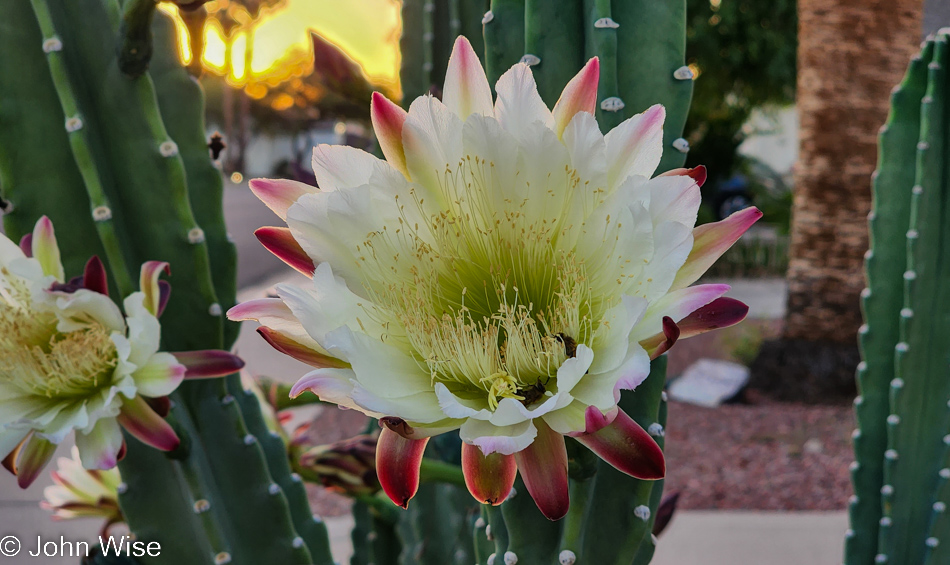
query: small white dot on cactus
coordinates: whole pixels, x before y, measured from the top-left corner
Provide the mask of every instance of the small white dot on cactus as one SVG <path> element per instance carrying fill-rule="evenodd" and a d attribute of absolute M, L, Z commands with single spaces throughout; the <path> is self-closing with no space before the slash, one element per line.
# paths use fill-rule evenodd
<path fill-rule="evenodd" d="M 99 206 L 93 209 L 92 214 L 94 221 L 99 222 L 107 221 L 111 219 L 112 215 L 111 209 L 107 206 Z"/>
<path fill-rule="evenodd" d="M 683 137 L 675 139 L 672 143 L 672 147 L 678 151 L 682 153 L 687 153 L 690 147 L 688 141 Z"/>
<path fill-rule="evenodd" d="M 673 74 L 674 78 L 678 80 L 689 80 L 693 79 L 694 75 L 693 71 L 689 67 L 685 65 L 676 69 Z"/>
<path fill-rule="evenodd" d="M 197 226 L 188 231 L 188 237 L 189 243 L 194 244 L 199 244 L 205 242 L 205 234 L 201 228 Z"/>
<path fill-rule="evenodd" d="M 909 344 L 905 342 L 900 342 L 895 346 L 895 351 L 905 353 L 910 350 L 909 349 Z"/>
<path fill-rule="evenodd" d="M 128 490 L 128 484 L 124 482 L 120 482 L 117 486 L 116 489 L 117 493 L 121 495 L 122 494 L 126 493 Z"/>
<path fill-rule="evenodd" d="M 497 554 L 493 553 L 488 556 L 486 564 L 489 565 L 494 565 L 496 559 L 496 555 Z"/>
<path fill-rule="evenodd" d="M 79 130 L 83 127 L 83 123 L 82 119 L 78 116 L 73 116 L 66 119 L 65 123 L 65 127 L 66 131 L 70 133 L 75 132 Z"/>
<path fill-rule="evenodd" d="M 228 405 L 234 402 L 235 398 L 230 394 L 227 394 L 221 398 L 221 404 L 224 405 Z"/>
<path fill-rule="evenodd" d="M 434 37 L 434 33 L 430 32 L 427 32 L 423 34 L 423 40 L 427 42 L 429 42 L 433 41 Z"/>
<path fill-rule="evenodd" d="M 433 64 L 430 62 L 424 62 L 422 66 L 422 70 L 425 72 L 431 72 L 433 68 Z"/>
<path fill-rule="evenodd" d="M 924 141 L 920 141 L 917 145 L 917 149 L 920 150 L 926 150 L 930 147 L 928 142 Z"/>
<path fill-rule="evenodd" d="M 46 53 L 57 52 L 62 50 L 63 45 L 60 39 L 56 36 L 52 36 L 52 37 L 45 39 L 42 45 L 43 51 Z"/>
<path fill-rule="evenodd" d="M 863 401 L 863 397 L 861 396 L 857 396 L 854 400 L 853 402 L 854 406 L 858 406 L 862 405 Z"/>
<path fill-rule="evenodd" d="M 940 63 L 935 61 L 928 64 L 928 69 L 934 70 L 938 70 L 942 68 Z"/>
<path fill-rule="evenodd" d="M 280 493 L 281 491 L 280 486 L 275 483 L 271 483 L 268 488 L 268 493 L 272 495 L 276 495 Z"/>
<path fill-rule="evenodd" d="M 904 272 L 903 278 L 908 281 L 916 279 L 916 272 L 912 270 L 909 270 Z"/>
<path fill-rule="evenodd" d="M 435 4 L 432 2 L 428 2 L 424 4 L 424 11 L 427 12 L 433 12 L 435 9 Z"/>
<path fill-rule="evenodd" d="M 852 529 L 847 529 L 845 533 L 845 539 L 850 539 L 854 538 L 856 532 Z"/>
<path fill-rule="evenodd" d="M 946 504 L 944 502 L 938 501 L 933 504 L 933 510 L 938 513 L 942 513 L 945 512 L 946 508 Z"/>
<path fill-rule="evenodd" d="M 890 449 L 885 451 L 884 455 L 886 459 L 893 461 L 898 459 L 898 453 L 895 449 Z"/>
<path fill-rule="evenodd" d="M 863 361 L 861 361 L 857 366 L 857 370 L 862 372 L 867 370 L 867 363 Z"/>
<path fill-rule="evenodd" d="M 474 524 L 477 529 L 485 528 L 486 526 L 485 520 L 481 517 L 480 517 L 476 519 L 475 524 Z"/>
<path fill-rule="evenodd" d="M 658 544 L 658 539 L 656 535 L 651 533 L 651 543 L 653 546 L 657 546 Z"/>
<path fill-rule="evenodd" d="M 516 565 L 518 562 L 518 557 L 514 552 L 508 551 L 504 554 L 504 565 Z"/>
<path fill-rule="evenodd" d="M 867 334 L 869 331 L 869 326 L 866 324 L 862 324 L 858 329 L 858 333 L 861 334 Z"/>
<path fill-rule="evenodd" d="M 170 157 L 174 156 L 178 154 L 178 149 L 177 145 L 174 141 L 170 140 L 166 140 L 160 144 L 159 148 L 160 154 L 164 157 Z"/>
<path fill-rule="evenodd" d="M 894 489 L 892 485 L 883 485 L 880 490 L 881 494 L 885 496 L 889 496 L 893 494 L 894 493 Z"/>
<path fill-rule="evenodd" d="M 212 303 L 209 307 L 208 311 L 210 316 L 222 316 L 222 309 L 221 305 L 217 303 Z"/>
<path fill-rule="evenodd" d="M 611 18 L 607 17 L 598 19 L 594 23 L 594 27 L 600 29 L 615 29 L 619 28 L 619 24 Z"/>
<path fill-rule="evenodd" d="M 302 478 L 299 474 L 294 472 L 290 476 L 292 481 L 298 483 L 302 482 Z"/>
<path fill-rule="evenodd" d="M 533 66 L 538 64 L 542 61 L 537 55 L 531 54 L 526 54 L 521 57 L 520 62 L 526 64 L 529 66 Z"/>
<path fill-rule="evenodd" d="M 371 542 L 372 542 L 379 538 L 377 532 L 373 531 L 372 531 L 367 534 L 366 539 Z"/>
<path fill-rule="evenodd" d="M 912 189 L 912 194 L 917 195 L 921 195 L 923 192 L 923 187 L 920 185 L 915 185 Z"/>
<path fill-rule="evenodd" d="M 854 461 L 849 464 L 849 471 L 854 472 L 860 469 L 860 464 L 858 461 Z"/>
<path fill-rule="evenodd" d="M 862 434 L 860 429 L 857 429 L 853 430 L 851 435 L 852 439 L 856 439 L 860 438 Z"/>
<path fill-rule="evenodd" d="M 662 425 L 658 423 L 651 423 L 647 430 L 649 434 L 655 437 L 664 437 L 665 431 Z"/>
<path fill-rule="evenodd" d="M 919 235 L 918 231 L 914 229 L 912 229 L 907 231 L 906 236 L 907 239 L 917 239 Z"/>
<path fill-rule="evenodd" d="M 889 527 L 893 524 L 891 518 L 884 516 L 886 517 L 882 517 L 879 521 L 880 526 L 885 527 Z"/>
<path fill-rule="evenodd" d="M 516 488 L 512 487 L 510 491 L 505 500 L 505 501 L 509 501 L 513 499 L 517 496 L 518 492 Z"/>
<path fill-rule="evenodd" d="M 321 523 L 323 522 L 323 518 L 319 515 L 318 514 L 314 514 L 313 513 L 312 518 L 315 523 Z"/>
<path fill-rule="evenodd" d="M 935 548 L 939 545 L 939 541 L 938 538 L 934 537 L 930 537 L 925 540 L 925 544 L 930 548 Z"/>
<path fill-rule="evenodd" d="M 851 495 L 848 500 L 850 505 L 854 505 L 858 504 L 860 500 L 858 496 L 856 495 Z"/>
<path fill-rule="evenodd" d="M 950 479 L 950 469 L 946 468 L 944 468 L 939 471 L 939 476 L 943 479 Z"/>
<path fill-rule="evenodd" d="M 230 553 L 223 551 L 215 555 L 214 560 L 215 565 L 225 565 L 231 562 L 232 559 Z"/>
<path fill-rule="evenodd" d="M 625 107 L 625 104 L 621 98 L 617 97 L 608 97 L 601 101 L 600 106 L 601 110 L 611 112 L 617 112 L 621 110 Z"/>
<path fill-rule="evenodd" d="M 875 563 L 878 564 L 884 564 L 888 562 L 888 558 L 887 555 L 883 554 L 877 554 L 875 557 Z"/>
<path fill-rule="evenodd" d="M 650 520 L 651 513 L 650 508 L 645 505 L 640 505 L 634 508 L 634 515 L 638 518 L 644 521 Z"/>
<path fill-rule="evenodd" d="M 233 235 L 229 232 L 227 232 L 226 235 L 226 239 L 228 242 L 233 244 L 235 241 Z"/>
<path fill-rule="evenodd" d="M 867 260 L 871 259 L 874 255 L 873 252 L 874 251 L 870 249 L 865 252 L 864 257 Z"/>
<path fill-rule="evenodd" d="M 209 510 L 211 506 L 210 502 L 205 499 L 199 499 L 194 502 L 193 509 L 196 514 L 200 514 L 205 512 Z"/>
<path fill-rule="evenodd" d="M 872 292 L 870 288 L 865 288 L 861 291 L 860 296 L 865 299 L 869 298 L 871 296 Z"/>
<path fill-rule="evenodd" d="M 292 547 L 296 548 L 300 548 L 304 546 L 304 542 L 303 538 L 299 537 L 295 537 L 292 541 Z"/>
<path fill-rule="evenodd" d="M 487 525 L 485 528 L 485 532 L 486 538 L 489 541 L 493 541 L 492 530 L 491 525 Z"/>
<path fill-rule="evenodd" d="M 943 436 L 943 441 L 945 444 L 946 445 L 950 445 L 950 434 Z"/>
<path fill-rule="evenodd" d="M 661 401 L 666 402 L 668 401 L 668 395 L 666 391 L 662 391 L 661 394 Z"/>
<path fill-rule="evenodd" d="M 481 21 L 483 25 L 490 23 L 494 19 L 494 15 L 492 11 L 490 10 L 486 12 L 485 13 Z"/>
<path fill-rule="evenodd" d="M 902 389 L 904 385 L 904 380 L 900 378 L 896 378 L 891 381 L 891 387 L 895 389 Z"/>
<path fill-rule="evenodd" d="M 244 438 L 244 443 L 249 446 L 255 444 L 256 440 L 255 436 L 251 434 L 247 434 Z"/>
<path fill-rule="evenodd" d="M 892 414 L 887 417 L 887 423 L 891 425 L 897 425 L 900 423 L 901 419 L 899 415 L 895 414 Z"/>
<path fill-rule="evenodd" d="M 576 556 L 574 552 L 570 550 L 565 549 L 560 552 L 558 558 L 560 565 L 573 565 L 576 561 Z"/>
<path fill-rule="evenodd" d="M 457 29 L 461 26 L 461 22 L 459 18 L 455 18 L 450 20 L 449 24 L 451 28 Z"/>
<path fill-rule="evenodd" d="M 269 435 L 273 438 L 280 438 L 280 434 L 278 432 L 271 430 L 273 431 L 269 431 Z"/>

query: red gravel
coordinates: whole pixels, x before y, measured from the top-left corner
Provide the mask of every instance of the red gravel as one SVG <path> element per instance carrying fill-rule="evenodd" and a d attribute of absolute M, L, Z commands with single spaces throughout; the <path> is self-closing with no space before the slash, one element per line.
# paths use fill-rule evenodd
<path fill-rule="evenodd" d="M 677 508 L 690 509 L 823 510 L 839 510 L 844 508 L 851 491 L 848 467 L 853 458 L 850 436 L 854 423 L 851 406 L 817 406 L 771 403 L 755 405 L 729 405 L 711 409 L 671 401 L 666 437 L 668 474 L 666 488 L 682 492 Z"/>

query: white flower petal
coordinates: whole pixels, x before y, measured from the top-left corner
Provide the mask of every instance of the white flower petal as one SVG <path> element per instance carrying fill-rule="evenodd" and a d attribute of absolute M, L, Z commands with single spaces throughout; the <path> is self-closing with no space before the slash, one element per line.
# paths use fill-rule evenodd
<path fill-rule="evenodd" d="M 528 447 L 534 440 L 537 434 L 537 429 L 532 421 L 528 420 L 509 426 L 499 427 L 485 421 L 470 419 L 461 425 L 459 432 L 461 439 L 465 442 L 479 447 L 485 455 L 497 452 L 506 455 L 511 455 Z"/>
<path fill-rule="evenodd" d="M 156 397 L 165 396 L 176 390 L 184 378 L 186 368 L 178 362 L 172 354 L 161 352 L 155 354 L 144 364 L 131 374 L 139 394 L 148 397 Z"/>
<path fill-rule="evenodd" d="M 638 175 L 649 178 L 653 175 L 662 155 L 663 145 L 663 123 L 665 119 L 665 111 L 662 106 L 656 105 L 643 112 L 628 119 L 605 135 L 609 187 L 619 186 L 630 176 Z"/>
<path fill-rule="evenodd" d="M 121 428 L 114 418 L 103 418 L 98 421 L 89 433 L 77 433 L 75 438 L 83 466 L 87 469 L 95 469 L 102 470 L 114 468 L 118 461 L 118 455 L 122 448 L 123 438 Z"/>
<path fill-rule="evenodd" d="M 430 373 L 422 370 L 417 362 L 397 348 L 360 332 L 355 332 L 344 326 L 327 334 L 323 343 L 332 354 L 348 359 L 360 385 L 376 396 L 387 399 L 398 398 L 425 392 L 432 395 L 432 400 L 436 399 L 432 386 Z"/>
<path fill-rule="evenodd" d="M 569 393 L 584 376 L 592 366 L 595 361 L 595 354 L 589 347 L 583 344 L 580 344 L 576 346 L 575 356 L 564 361 L 557 371 L 557 383 L 558 391 L 562 393 Z M 627 334 L 623 334 L 626 340 Z"/>
<path fill-rule="evenodd" d="M 377 167 L 382 166 L 385 162 L 362 150 L 347 146 L 321 144 L 313 148 L 312 163 L 319 189 L 326 192 L 355 187 L 366 184 Z"/>
<path fill-rule="evenodd" d="M 649 356 L 639 344 L 631 344 L 628 350 L 626 358 L 619 368 L 602 373 L 586 375 L 571 392 L 572 396 L 588 406 L 595 406 L 604 411 L 608 410 L 614 407 L 619 399 L 619 389 L 634 389 L 649 375 Z"/>
<path fill-rule="evenodd" d="M 108 297 L 99 293 L 84 289 L 80 289 L 75 292 L 67 294 L 55 293 L 58 323 L 57 330 L 61 332 L 70 332 L 85 328 L 92 323 L 98 323 L 113 331 L 124 332 L 126 326 L 121 312 L 116 304 Z M 135 293 L 131 296 L 142 293 Z"/>
<path fill-rule="evenodd" d="M 570 404 L 558 410 L 548 413 L 543 416 L 544 421 L 556 432 L 564 435 L 585 430 L 586 426 L 586 421 L 585 416 L 588 405 L 576 399 Z"/>
<path fill-rule="evenodd" d="M 623 361 L 627 354 L 630 333 L 632 329 L 642 318 L 648 306 L 648 301 L 643 298 L 624 295 L 621 304 L 608 311 L 604 317 L 605 324 L 601 325 L 595 333 L 594 346 L 598 352 L 589 369 L 589 373 L 596 374 L 616 369 Z"/>

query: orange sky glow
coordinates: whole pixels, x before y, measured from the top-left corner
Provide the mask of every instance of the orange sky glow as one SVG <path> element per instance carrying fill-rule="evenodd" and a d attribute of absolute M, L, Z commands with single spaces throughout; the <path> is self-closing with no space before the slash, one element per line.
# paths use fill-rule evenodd
<path fill-rule="evenodd" d="M 386 90 L 398 92 L 400 16 L 401 1 L 397 0 L 287 0 L 284 6 L 270 12 L 265 12 L 259 19 L 233 31 L 231 41 L 232 69 L 225 69 L 225 54 L 228 43 L 221 25 L 214 17 L 215 2 L 209 2 L 208 7 L 212 15 L 205 26 L 205 46 L 202 61 L 205 68 L 218 74 L 228 73 L 228 81 L 237 86 L 248 82 L 263 81 L 280 72 L 281 65 L 302 65 L 308 68 L 312 57 L 309 31 L 315 32 L 325 39 L 340 47 L 361 65 L 369 81 Z M 161 8 L 177 20 L 180 37 L 187 33 L 173 6 L 162 3 Z M 249 75 L 244 63 L 244 56 L 250 31 L 253 37 L 252 56 Z M 190 61 L 192 56 L 184 39 L 181 47 L 183 61 Z"/>

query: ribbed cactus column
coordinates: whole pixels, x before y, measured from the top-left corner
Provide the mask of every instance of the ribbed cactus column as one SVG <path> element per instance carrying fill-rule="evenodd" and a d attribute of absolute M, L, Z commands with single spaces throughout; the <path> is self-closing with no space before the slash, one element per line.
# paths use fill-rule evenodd
<path fill-rule="evenodd" d="M 947 461 L 950 432 L 950 380 L 946 379 L 950 358 L 950 290 L 945 283 L 950 275 L 950 146 L 947 139 L 950 110 L 947 95 L 948 34 L 946 30 L 927 40 L 920 55 L 913 60 L 904 79 L 892 96 L 891 112 L 880 138 L 879 166 L 874 181 L 874 207 L 870 217 L 871 246 L 866 263 L 868 286 L 863 295 L 865 321 L 859 336 L 864 361 L 858 367 L 859 396 L 855 403 L 859 427 L 854 434 L 856 461 L 851 467 L 855 493 L 850 505 L 851 525 L 845 544 L 845 564 L 856 565 L 875 563 L 936 564 L 950 560 L 950 535 L 950 525 L 944 515 L 950 496 L 945 486 L 950 476 Z"/>
<path fill-rule="evenodd" d="M 227 240 L 221 207 L 222 183 L 205 147 L 202 93 L 175 58 L 176 40 L 170 21 L 154 13 L 155 2 L 103 0 L 10 0 L 0 4 L 0 41 L 4 55 L 0 64 L 0 165 L 7 234 L 18 239 L 42 213 L 55 220 L 69 276 L 82 272 L 76 261 L 96 253 L 106 259 L 117 297 L 132 290 L 133 267 L 147 260 L 167 260 L 172 266 L 173 294 L 162 320 L 164 347 L 170 351 L 230 347 L 237 327 L 224 323 L 223 311 L 235 302 L 234 248 Z M 185 384 L 174 395 L 170 421 L 182 439 L 182 448 L 167 456 L 129 439 L 128 455 L 120 466 L 124 480 L 119 499 L 132 530 L 143 540 L 160 540 L 163 554 L 150 562 L 187 565 L 285 563 L 330 565 L 325 527 L 310 515 L 304 493 L 266 431 L 259 412 L 234 377 Z M 136 60 L 155 65 L 147 72 L 119 64 L 118 53 L 148 37 L 147 30 L 154 32 L 153 57 Z"/>

